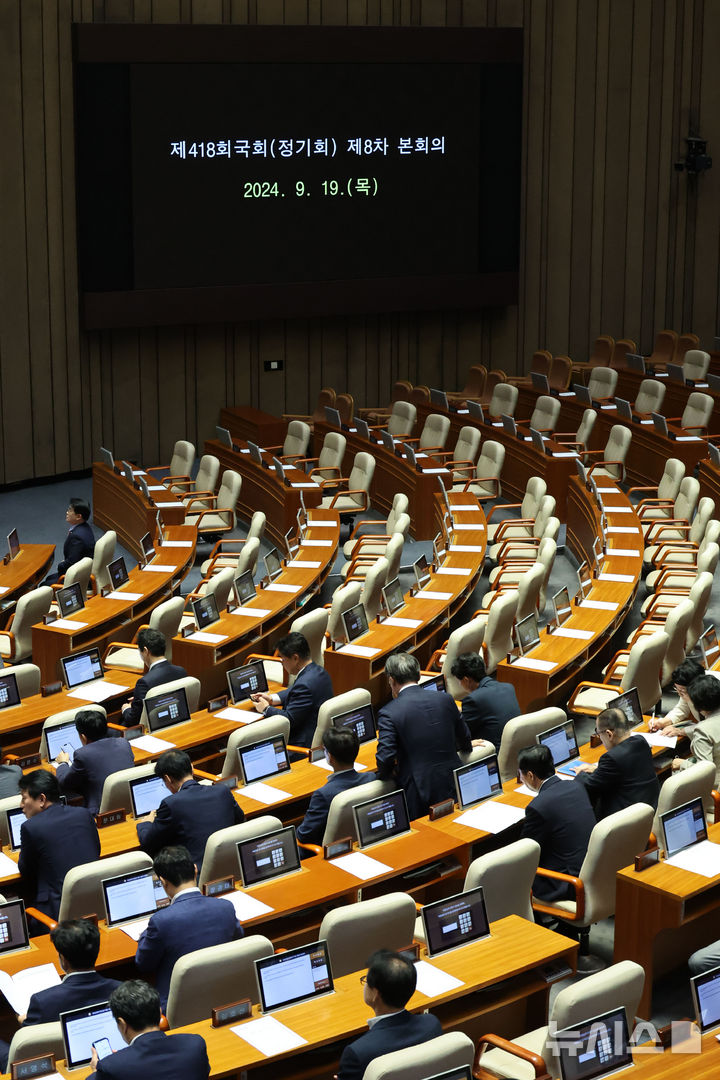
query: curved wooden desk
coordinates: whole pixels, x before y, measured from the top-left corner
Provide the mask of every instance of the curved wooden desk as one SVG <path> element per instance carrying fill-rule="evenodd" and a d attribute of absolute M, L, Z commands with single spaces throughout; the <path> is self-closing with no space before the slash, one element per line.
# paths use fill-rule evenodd
<path fill-rule="evenodd" d="M 52 544 L 24 544 L 14 559 L 5 564 L 0 563 L 0 605 L 4 606 L 17 599 L 25 592 L 37 586 L 46 577 L 52 566 L 56 546 Z"/>
<path fill-rule="evenodd" d="M 93 464 L 93 515 L 95 523 L 105 529 L 115 530 L 122 545 L 140 560 L 143 556 L 140 540 L 147 532 L 154 537 L 157 531 L 156 518 L 159 509 L 163 526 L 182 525 L 185 519 L 185 505 L 154 477 L 138 469 L 138 475 L 145 476 L 153 501 L 148 500 L 138 487 L 131 486 L 122 474 L 102 462 Z"/>

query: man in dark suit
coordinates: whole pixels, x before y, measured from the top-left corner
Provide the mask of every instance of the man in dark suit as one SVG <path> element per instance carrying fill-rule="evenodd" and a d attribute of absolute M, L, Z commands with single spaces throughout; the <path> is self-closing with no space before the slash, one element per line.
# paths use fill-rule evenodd
<path fill-rule="evenodd" d="M 135 762 L 130 744 L 123 738 L 108 737 L 107 718 L 99 710 L 82 709 L 75 716 L 75 726 L 83 745 L 75 752 L 71 765 L 69 754 L 64 751 L 58 752 L 56 774 L 62 793 L 82 796 L 89 811 L 94 814 L 98 813 L 105 779 L 113 772 L 132 767 Z"/>
<path fill-rule="evenodd" d="M 56 776 L 44 769 L 37 769 L 23 777 L 20 783 L 21 793 L 21 806 L 27 819 L 21 826 L 21 844 L 18 867 L 26 893 L 37 908 L 55 920 L 58 916 L 63 882 L 69 870 L 79 865 L 100 859 L 100 843 L 97 828 L 91 814 L 84 808 L 63 805 L 60 801 L 60 791 Z"/>
<path fill-rule="evenodd" d="M 162 753 L 155 765 L 155 775 L 161 777 L 171 794 L 163 800 L 157 810 L 137 822 L 137 832 L 141 848 L 154 857 L 161 849 L 170 845 L 182 845 L 188 849 L 191 858 L 200 871 L 208 837 L 216 831 L 243 822 L 244 815 L 229 789 L 223 785 L 203 785 L 194 779 L 191 760 L 185 751 L 169 750 Z"/>
<path fill-rule="evenodd" d="M 278 641 L 275 647 L 275 654 L 281 661 L 285 673 L 295 679 L 292 685 L 278 694 L 258 693 L 251 697 L 265 717 L 283 713 L 290 721 L 290 743 L 310 748 L 320 706 L 334 694 L 329 674 L 321 667 L 312 661 L 309 644 L 302 634 L 293 632 Z"/>
<path fill-rule="evenodd" d="M 94 533 L 88 522 L 90 515 L 90 506 L 83 498 L 71 498 L 66 513 L 66 521 L 70 527 L 63 546 L 63 559 L 58 565 L 56 574 L 49 575 L 44 582 L 49 585 L 56 583 L 67 571 L 70 567 L 85 557 L 92 557 L 94 553 L 95 541 Z"/>
<path fill-rule="evenodd" d="M 163 849 L 154 860 L 154 869 L 172 903 L 152 915 L 138 942 L 135 964 L 141 974 L 155 973 L 155 984 L 161 999 L 161 1008 L 166 1008 L 173 967 L 180 957 L 199 949 L 226 943 L 242 936 L 243 932 L 231 903 L 219 897 L 204 896 L 196 885 L 196 868 L 187 849 L 181 846 L 172 846 Z"/>
<path fill-rule="evenodd" d="M 122 723 L 128 727 L 138 723 L 142 715 L 144 700 L 149 689 L 186 677 L 185 669 L 168 661 L 165 654 L 166 648 L 166 638 L 162 632 L 148 627 L 139 631 L 137 638 L 137 646 L 146 669 L 145 673 L 136 683 L 131 701 L 122 706 Z"/>
<path fill-rule="evenodd" d="M 405 791 L 411 820 L 426 814 L 430 805 L 454 795 L 453 770 L 461 766 L 457 750 L 470 751 L 472 743 L 469 731 L 450 694 L 427 691 L 418 686 L 420 667 L 415 657 L 407 653 L 397 653 L 388 657 L 386 668 L 393 700 L 383 707 L 378 714 L 377 776 L 381 779 L 395 778 Z"/>
<path fill-rule="evenodd" d="M 596 732 L 606 751 L 596 764 L 584 764 L 577 769 L 576 780 L 582 784 L 593 802 L 598 820 L 633 804 L 643 802 L 656 809 L 659 796 L 659 784 L 653 762 L 651 749 L 643 737 L 633 735 L 626 716 L 620 709 L 612 708 L 601 711 L 596 720 Z"/>
<path fill-rule="evenodd" d="M 322 736 L 326 759 L 332 770 L 332 774 L 322 787 L 313 792 L 303 820 L 297 829 L 297 839 L 303 843 L 322 844 L 330 806 L 335 796 L 342 792 L 376 779 L 374 772 L 358 772 L 354 767 L 359 748 L 358 738 L 354 729 L 329 727 Z"/>
<path fill-rule="evenodd" d="M 587 851 L 591 833 L 596 821 L 589 798 L 582 787 L 571 782 L 565 782 L 555 773 L 552 755 L 547 746 L 533 745 L 519 751 L 518 765 L 523 783 L 537 795 L 526 807 L 522 835 L 537 842 L 541 848 L 539 864 L 542 868 L 577 876 Z M 533 894 L 547 902 L 575 897 L 571 885 L 536 875 L 533 885 Z"/>
<path fill-rule="evenodd" d="M 211 1071 L 205 1043 L 200 1035 L 182 1033 L 167 1035 L 159 1028 L 161 1017 L 160 1000 L 157 991 L 141 980 L 131 980 L 121 984 L 110 996 L 109 1003 L 118 1028 L 126 1047 L 99 1060 L 94 1048 L 91 1063 L 94 1070 L 87 1080 L 105 1077 L 118 1080 L 207 1080 Z"/>
<path fill-rule="evenodd" d="M 417 977 L 413 963 L 405 957 L 389 950 L 380 950 L 371 956 L 363 991 L 364 1001 L 376 1014 L 368 1022 L 370 1031 L 345 1048 L 341 1056 L 337 1076 L 338 1080 L 361 1080 L 369 1064 L 380 1056 L 426 1042 L 442 1034 L 442 1027 L 437 1018 L 428 1013 L 413 1014 L 406 1011 L 405 1006 L 415 992 Z"/>
<path fill-rule="evenodd" d="M 95 966 L 100 946 L 100 932 L 92 922 L 84 920 L 69 920 L 58 923 L 50 934 L 52 943 L 57 950 L 59 963 L 64 973 L 62 982 L 32 995 L 26 1016 L 17 1018 L 26 1025 L 31 1025 L 57 1021 L 61 1012 L 85 1007 L 106 999 L 121 984 L 117 980 L 107 978 L 96 971 Z"/>
<path fill-rule="evenodd" d="M 521 713 L 514 687 L 511 683 L 502 683 L 487 676 L 483 659 L 476 653 L 466 653 L 456 657 L 450 672 L 461 683 L 466 695 L 462 700 L 461 712 L 473 739 L 481 739 L 491 743 L 498 752 L 502 733 L 506 723 Z"/>

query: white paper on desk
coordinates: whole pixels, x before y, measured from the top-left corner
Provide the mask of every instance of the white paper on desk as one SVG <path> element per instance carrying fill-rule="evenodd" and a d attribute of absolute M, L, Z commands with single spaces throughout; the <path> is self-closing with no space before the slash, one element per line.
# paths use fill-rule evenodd
<path fill-rule="evenodd" d="M 621 513 L 634 513 L 633 507 L 627 506 L 612 506 L 605 504 L 605 510 L 608 515 L 616 514 Z"/>
<path fill-rule="evenodd" d="M 463 505 L 452 503 L 451 508 L 453 514 L 457 512 L 478 512 L 478 505 L 476 504 Z M 478 525 L 466 526 L 457 526 L 456 524 L 455 528 L 463 528 L 461 527 L 477 529 Z"/>
<path fill-rule="evenodd" d="M 417 452 L 415 455 L 416 459 L 419 458 L 427 458 L 428 454 L 425 452 Z"/>
<path fill-rule="evenodd" d="M 227 614 L 235 616 L 242 616 L 254 618 L 264 618 L 271 614 L 271 610 L 259 608 L 242 606 L 237 608 Z"/>
<path fill-rule="evenodd" d="M 473 573 L 473 568 L 461 568 L 441 566 L 436 569 L 436 574 L 455 576 L 461 576 L 465 577 Z"/>
<path fill-rule="evenodd" d="M 103 701 L 109 698 L 130 690 L 131 687 L 108 682 L 104 680 L 98 680 L 85 684 L 74 690 L 67 692 L 66 696 L 96 703 Z"/>
<path fill-rule="evenodd" d="M 328 520 L 317 520 L 313 518 L 309 518 L 308 523 L 309 528 L 336 528 L 336 523 L 332 521 Z"/>
<path fill-rule="evenodd" d="M 521 668 L 538 671 L 547 672 L 554 670 L 558 665 L 558 663 L 544 660 L 526 657 L 522 657 L 513 661 L 511 665 Z"/>
<path fill-rule="evenodd" d="M 141 476 L 145 475 L 145 470 L 141 469 L 139 470 L 132 470 L 132 475 L 135 476 Z"/>
<path fill-rule="evenodd" d="M 557 452 L 553 451 L 552 455 L 554 459 L 555 458 L 574 458 L 579 456 L 575 451 L 567 452 Z"/>
<path fill-rule="evenodd" d="M 9 591 L 9 587 L 1 586 L 0 587 L 0 596 L 8 591 Z"/>
<path fill-rule="evenodd" d="M 317 488 L 318 485 L 314 482 L 291 482 L 290 486 L 295 489 L 312 489 Z"/>
<path fill-rule="evenodd" d="M 15 875 L 18 873 L 18 864 L 9 856 L 2 852 L 0 852 L 0 877 L 5 877 Z"/>
<path fill-rule="evenodd" d="M 192 548 L 192 541 L 188 540 L 164 540 L 161 545 L 161 548 Z"/>
<path fill-rule="evenodd" d="M 149 917 L 130 921 L 117 928 L 120 929 L 133 940 L 137 942 L 147 927 L 149 922 Z"/>
<path fill-rule="evenodd" d="M 631 583 L 635 580 L 633 575 L 629 575 L 609 573 L 602 573 L 598 575 L 598 581 L 614 582 Z"/>
<path fill-rule="evenodd" d="M 422 626 L 422 620 L 403 618 L 395 616 L 392 616 L 385 619 L 383 623 L 384 625 L 408 628 L 416 628 Z"/>
<path fill-rule="evenodd" d="M 464 985 L 463 981 L 435 967 L 426 961 L 421 960 L 414 963 L 417 975 L 416 990 L 427 997 L 434 997 L 460 987 Z"/>
<path fill-rule="evenodd" d="M 448 474 L 449 470 L 443 467 L 441 468 L 427 468 L 422 470 L 423 473 L 427 475 Z"/>
<path fill-rule="evenodd" d="M 151 735 L 144 735 L 130 741 L 131 747 L 140 749 L 149 752 L 162 751 L 173 748 L 177 745 L 170 742 Z"/>
<path fill-rule="evenodd" d="M 454 819 L 456 824 L 464 825 L 485 832 L 496 834 L 508 828 L 523 819 L 525 815 L 524 809 L 490 800 L 477 807 L 470 809 Z"/>
<path fill-rule="evenodd" d="M 320 568 L 321 562 L 295 559 L 288 562 L 287 565 L 289 568 L 312 569 Z"/>
<path fill-rule="evenodd" d="M 301 590 L 302 586 L 293 584 L 271 583 L 265 586 L 265 591 L 272 591 L 295 594 Z"/>
<path fill-rule="evenodd" d="M 531 798 L 536 796 L 537 792 L 529 788 L 525 784 L 521 784 L 514 789 L 513 788 L 514 792 L 520 794 L 531 797 Z"/>
<path fill-rule="evenodd" d="M 465 408 L 466 409 L 458 409 L 456 410 L 458 414 L 469 414 L 469 409 Z"/>
<path fill-rule="evenodd" d="M 677 744 L 677 737 L 672 737 L 650 732 L 634 731 L 630 733 L 635 736 L 639 736 L 645 739 L 648 744 L 652 747 L 661 747 L 674 748 Z"/>
<path fill-rule="evenodd" d="M 666 859 L 665 864 L 675 866 L 709 878 L 720 874 L 720 846 L 707 840 L 696 844 Z"/>
<path fill-rule="evenodd" d="M 614 611 L 618 609 L 619 604 L 614 602 L 603 601 L 588 599 L 582 600 L 582 608 L 586 608 L 594 610 L 601 610 Z"/>
<path fill-rule="evenodd" d="M 552 631 L 552 636 L 557 637 L 568 638 L 580 640 L 589 640 L 594 636 L 593 632 L 585 630 L 565 627 L 560 627 Z"/>
<path fill-rule="evenodd" d="M 148 564 L 140 569 L 144 572 L 167 573 L 172 573 L 178 568 L 173 565 L 159 564 Z"/>
<path fill-rule="evenodd" d="M 112 591 L 105 597 L 107 598 L 116 600 L 134 602 L 143 599 L 144 594 L 131 592 L 119 591 Z"/>
<path fill-rule="evenodd" d="M 682 442 L 687 442 L 696 441 L 700 442 L 703 441 L 701 437 L 695 436 L 677 436 L 675 441 Z"/>
<path fill-rule="evenodd" d="M 613 493 L 617 491 L 617 488 L 613 486 L 604 486 L 602 487 L 598 486 L 597 490 L 601 493 Z"/>
<path fill-rule="evenodd" d="M 249 448 L 240 448 L 239 452 L 243 454 L 249 454 L 250 452 Z"/>
<path fill-rule="evenodd" d="M 484 531 L 484 524 L 480 523 L 476 524 L 464 523 L 453 523 L 452 532 L 467 531 Z M 458 508 L 453 507 L 454 510 Z"/>
<path fill-rule="evenodd" d="M 271 805 L 290 798 L 289 793 L 261 782 L 257 782 L 248 785 L 240 789 L 243 796 L 266 805 Z"/>
<path fill-rule="evenodd" d="M 610 534 L 637 534 L 641 532 L 640 528 L 625 526 L 608 526 L 607 531 Z"/>
<path fill-rule="evenodd" d="M 57 618 L 52 625 L 53 627 L 73 630 L 74 629 L 80 629 L 85 627 L 89 624 L 85 622 L 71 620 L 62 618 Z"/>
<path fill-rule="evenodd" d="M 360 852 L 354 852 L 331 860 L 332 864 L 361 880 L 368 880 L 380 874 L 390 871 L 394 868 Z"/>
<path fill-rule="evenodd" d="M 312 539 L 306 538 L 301 541 L 300 548 L 309 547 L 333 547 L 333 541 L 324 539 Z"/>
<path fill-rule="evenodd" d="M 267 1057 L 271 1057 L 307 1044 L 307 1040 L 270 1015 L 231 1027 L 231 1031 Z"/>
<path fill-rule="evenodd" d="M 226 635 L 210 633 L 203 631 L 198 631 L 188 636 L 188 640 L 196 641 L 215 644 L 227 640 L 228 636 Z"/>
<path fill-rule="evenodd" d="M 437 601 L 446 601 L 452 599 L 452 594 L 427 590 L 415 594 L 415 598 L 432 600 Z"/>
<path fill-rule="evenodd" d="M 219 899 L 224 899 L 233 905 L 236 912 L 237 917 L 241 922 L 267 914 L 273 911 L 273 908 L 250 895 L 236 890 L 236 891 L 222 895 Z"/>
<path fill-rule="evenodd" d="M 608 547 L 606 554 L 609 556 L 633 558 L 640 558 L 643 553 L 634 549 L 619 548 L 613 547 Z"/>
<path fill-rule="evenodd" d="M 356 656 L 370 658 L 380 653 L 381 649 L 358 645 L 350 643 L 342 646 L 336 651 L 343 653 Z"/>
<path fill-rule="evenodd" d="M 559 397 L 570 396 L 575 396 L 575 395 L 574 391 L 566 391 L 564 392 L 559 392 Z"/>
<path fill-rule="evenodd" d="M 263 717 L 263 715 L 256 711 L 230 707 L 218 711 L 215 715 L 217 718 L 243 724 L 247 724 Z"/>
<path fill-rule="evenodd" d="M 159 485 L 148 485 L 148 491 L 164 491 L 167 489 L 161 484 Z"/>
<path fill-rule="evenodd" d="M 654 423 L 655 422 L 651 419 L 641 419 L 640 422 L 641 425 L 650 425 Z"/>
<path fill-rule="evenodd" d="M 333 771 L 332 766 L 324 759 L 312 762 L 313 766 L 323 769 L 324 771 L 331 772 Z M 366 770 L 366 766 L 356 761 L 353 766 L 355 770 L 360 771 Z"/>
<path fill-rule="evenodd" d="M 496 427 L 503 427 L 503 426 L 502 422 L 493 422 L 492 421 L 491 426 Z"/>
<path fill-rule="evenodd" d="M 61 980 L 53 964 L 44 964 L 24 969 L 11 976 L 6 972 L 0 970 L 0 990 L 15 1013 L 19 1015 L 26 1015 L 33 994 L 55 985 L 59 985 Z"/>
<path fill-rule="evenodd" d="M 451 545 L 448 551 L 449 556 L 455 553 L 480 553 L 484 550 L 482 545 L 459 545 Z M 482 527 L 478 527 L 477 531 L 482 531 Z"/>
<path fill-rule="evenodd" d="M 156 502 L 155 506 L 159 508 L 177 508 L 179 507 L 184 509 L 183 503 L 176 501 L 164 501 L 162 502 Z"/>

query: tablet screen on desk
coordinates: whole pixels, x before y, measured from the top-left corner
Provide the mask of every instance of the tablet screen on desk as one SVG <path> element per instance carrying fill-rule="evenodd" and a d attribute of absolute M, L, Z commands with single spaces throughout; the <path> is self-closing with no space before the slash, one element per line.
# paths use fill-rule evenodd
<path fill-rule="evenodd" d="M 146 561 L 151 561 L 155 556 L 155 550 L 153 538 L 149 532 L 147 532 L 140 538 L 140 546 L 143 553 L 143 556 Z"/>
<path fill-rule="evenodd" d="M 609 700 L 604 708 L 619 708 L 625 715 L 628 723 L 633 727 L 643 722 L 642 710 L 640 705 L 639 694 L 637 687 L 632 687 L 616 697 Z"/>
<path fill-rule="evenodd" d="M 537 646 L 540 642 L 537 618 L 536 614 L 532 613 L 518 622 L 515 628 L 516 638 L 520 651 L 523 656 Z"/>
<path fill-rule="evenodd" d="M 630 402 L 628 400 L 617 397 L 615 399 L 615 404 L 617 411 L 619 417 L 626 420 L 631 421 L 632 419 L 632 410 Z"/>
<path fill-rule="evenodd" d="M 73 689 L 80 685 L 102 677 L 103 669 L 99 649 L 95 647 L 86 651 L 62 658 L 61 661 L 66 685 L 68 689 Z"/>
<path fill-rule="evenodd" d="M 248 443 L 247 443 L 251 458 L 258 464 L 262 465 L 262 457 L 259 446 L 253 442 L 248 439 Z"/>
<path fill-rule="evenodd" d="M 491 797 L 502 794 L 502 783 L 499 775 L 498 760 L 496 755 L 491 755 L 481 760 L 472 762 L 457 769 L 453 772 L 455 783 L 457 801 L 461 809 L 465 809 Z"/>
<path fill-rule="evenodd" d="M 155 878 L 152 870 L 140 870 L 105 879 L 101 882 L 104 897 L 107 923 L 109 927 L 131 920 L 150 915 L 156 911 L 158 898 L 165 899 L 166 895 L 158 879 Z"/>
<path fill-rule="evenodd" d="M 20 696 L 15 673 L 10 672 L 0 676 L 0 709 L 11 707 L 20 704 Z"/>
<path fill-rule="evenodd" d="M 681 806 L 660 815 L 665 843 L 665 847 L 668 858 L 688 848 L 697 843 L 707 840 L 708 836 L 702 798 L 698 797 Z"/>
<path fill-rule="evenodd" d="M 29 948 L 29 939 L 23 900 L 13 900 L 0 904 L 0 956 L 16 950 Z"/>
<path fill-rule="evenodd" d="M 13 529 L 7 536 L 8 549 L 11 561 L 15 558 L 19 552 L 20 548 L 18 533 L 17 529 Z"/>
<path fill-rule="evenodd" d="M 108 572 L 114 590 L 117 590 L 129 580 L 129 575 L 125 563 L 124 557 L 120 557 L 108 564 Z"/>
<path fill-rule="evenodd" d="M 562 1080 L 597 1080 L 615 1073 L 633 1064 L 629 1041 L 625 1009 L 621 1007 L 559 1032 L 554 1036 L 560 1061 Z"/>
<path fill-rule="evenodd" d="M 399 610 L 404 606 L 404 593 L 399 578 L 396 577 L 382 588 L 382 596 L 387 615 L 390 616 Z"/>
<path fill-rule="evenodd" d="M 692 977 L 690 981 L 691 990 L 697 1022 L 702 1033 L 720 1025 L 720 967 L 716 967 L 698 976 Z"/>
<path fill-rule="evenodd" d="M 67 1065 L 67 1069 L 74 1069 L 89 1065 L 92 1057 L 92 1043 L 104 1038 L 108 1039 L 114 1052 L 123 1049 L 125 1045 L 107 1001 L 84 1008 L 66 1012 L 60 1014 Z"/>
<path fill-rule="evenodd" d="M 347 642 L 351 642 L 368 632 L 368 626 L 367 615 L 363 604 L 360 603 L 342 612 L 342 618 Z"/>
<path fill-rule="evenodd" d="M 169 793 L 161 777 L 153 775 L 128 781 L 133 814 L 136 819 L 145 816 L 158 808 L 163 800 Z"/>
<path fill-rule="evenodd" d="M 364 420 L 358 417 L 354 417 L 353 422 L 359 436 L 365 440 L 370 441 L 370 431 L 368 423 Z"/>
<path fill-rule="evenodd" d="M 184 687 L 179 687 L 175 689 L 166 691 L 145 699 L 145 710 L 150 731 L 154 732 L 164 728 L 190 720 L 190 712 Z"/>
<path fill-rule="evenodd" d="M 253 693 L 264 693 L 268 691 L 268 686 L 263 663 L 258 661 L 230 670 L 227 674 L 228 686 L 233 703 L 245 702 Z"/>
<path fill-rule="evenodd" d="M 421 680 L 418 685 L 423 689 L 433 692 L 446 692 L 445 676 L 441 674 L 440 675 L 429 677 Z"/>
<path fill-rule="evenodd" d="M 425 933 L 428 953 L 431 957 L 468 944 L 489 936 L 489 927 L 482 886 L 424 906 L 421 912 Z"/>
<path fill-rule="evenodd" d="M 18 807 L 6 811 L 7 823 L 7 829 L 10 849 L 14 851 L 18 850 L 21 845 L 21 832 L 22 826 L 26 819 L 25 815 L 22 809 Z"/>
<path fill-rule="evenodd" d="M 422 554 L 413 565 L 413 570 L 415 575 L 417 587 L 421 588 L 429 583 L 431 575 L 430 569 L 426 555 Z"/>
<path fill-rule="evenodd" d="M 264 563 L 267 576 L 271 581 L 282 573 L 282 563 L 277 549 L 274 548 L 264 556 Z"/>
<path fill-rule="evenodd" d="M 265 1013 L 333 992 L 334 986 L 326 941 L 319 941 L 272 956 L 254 961 L 262 1013 Z"/>
<path fill-rule="evenodd" d="M 191 602 L 194 616 L 198 630 L 202 631 L 220 619 L 216 599 L 213 594 L 209 594 Z"/>
<path fill-rule="evenodd" d="M 447 395 L 445 391 L 438 389 L 430 389 L 430 398 L 431 404 L 446 410 L 449 408 Z"/>
<path fill-rule="evenodd" d="M 337 409 L 326 405 L 324 410 L 325 414 L 326 422 L 330 425 L 335 427 L 341 430 L 342 425 L 340 413 Z"/>
<path fill-rule="evenodd" d="M 59 725 L 45 727 L 43 735 L 46 743 L 48 760 L 54 761 L 60 751 L 64 749 L 69 754 L 71 763 L 75 752 L 83 745 L 73 720 Z"/>
<path fill-rule="evenodd" d="M 536 740 L 539 745 L 546 746 L 551 752 L 553 764 L 556 768 L 578 756 L 578 743 L 573 721 L 568 721 L 543 731 L 537 735 Z"/>
<path fill-rule="evenodd" d="M 245 785 L 289 771 L 290 767 L 284 736 L 280 735 L 238 747 L 240 765 Z"/>
<path fill-rule="evenodd" d="M 571 603 L 567 586 L 565 586 L 552 596 L 552 600 L 555 620 L 557 626 L 561 626 L 572 615 Z"/>
<path fill-rule="evenodd" d="M 226 447 L 232 450 L 233 446 L 231 434 L 229 430 L 220 426 L 216 426 L 216 436 L 219 442 Z"/>
<path fill-rule="evenodd" d="M 363 848 L 404 834 L 410 831 L 408 808 L 404 791 L 399 789 L 394 792 L 359 803 L 353 807 L 353 811 L 359 847 Z"/>
<path fill-rule="evenodd" d="M 300 860 L 294 827 L 290 826 L 237 843 L 242 881 L 245 888 L 300 870 Z"/>
<path fill-rule="evenodd" d="M 248 570 L 234 578 L 233 587 L 236 602 L 240 607 L 256 596 L 256 588 L 253 579 L 252 571 Z"/>
<path fill-rule="evenodd" d="M 58 590 L 55 597 L 60 613 L 60 617 L 65 617 L 84 608 L 84 603 L 82 586 L 77 582 Z"/>
<path fill-rule="evenodd" d="M 347 712 L 332 717 L 333 726 L 337 728 L 349 728 L 355 731 L 360 744 L 373 740 L 376 736 L 376 729 L 373 706 L 369 704 Z"/>

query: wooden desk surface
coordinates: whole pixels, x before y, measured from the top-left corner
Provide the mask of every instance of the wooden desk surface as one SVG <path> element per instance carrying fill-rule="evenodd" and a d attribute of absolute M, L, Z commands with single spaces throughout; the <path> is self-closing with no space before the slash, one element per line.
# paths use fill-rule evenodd
<path fill-rule="evenodd" d="M 5 603 L 16 599 L 25 592 L 37 586 L 47 575 L 53 563 L 55 548 L 53 544 L 28 544 L 22 545 L 15 558 L 6 564 L 0 563 L 0 602 Z"/>
<path fill-rule="evenodd" d="M 163 526 L 182 525 L 185 517 L 184 503 L 168 489 L 150 491 L 152 501 L 148 500 L 139 489 L 131 485 L 120 472 L 116 472 L 104 463 L 96 462 L 93 466 L 93 519 L 99 527 L 115 530 L 122 545 L 140 559 L 143 553 L 140 544 L 141 537 L 147 533 L 155 536 L 157 531 L 156 518 L 159 509 Z M 155 474 L 147 474 L 138 469 L 150 488 L 161 488 L 161 479 Z M 169 504 L 158 508 L 157 503 Z"/>

